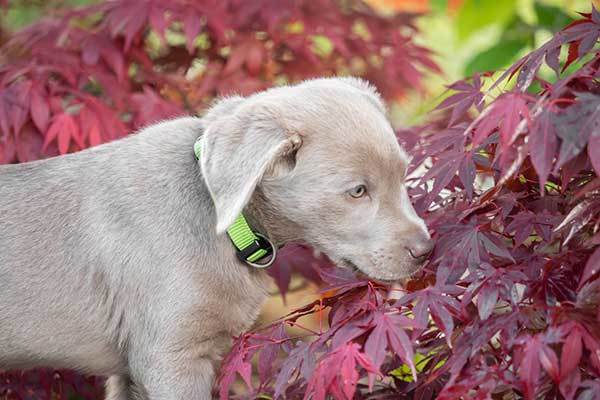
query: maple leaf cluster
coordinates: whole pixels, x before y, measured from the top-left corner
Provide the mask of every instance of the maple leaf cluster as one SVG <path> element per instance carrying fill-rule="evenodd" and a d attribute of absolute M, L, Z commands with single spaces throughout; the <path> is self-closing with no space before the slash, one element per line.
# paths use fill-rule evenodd
<path fill-rule="evenodd" d="M 411 39 L 415 31 L 409 16 L 381 17 L 361 1 L 202 0 L 194 1 L 114 0 L 80 8 L 65 10 L 51 18 L 46 18 L 11 35 L 0 51 L 0 163 L 24 162 L 74 151 L 115 139 L 152 122 L 181 114 L 199 112 L 217 96 L 234 92 L 244 95 L 278 84 L 331 74 L 350 74 L 363 76 L 381 87 L 386 98 L 398 98 L 410 87 L 421 88 L 422 68 L 436 69 L 427 50 L 414 44 Z"/>
<path fill-rule="evenodd" d="M 0 49 L 0 164 L 26 162 L 76 151 L 119 138 L 134 130 L 164 118 L 201 112 L 215 97 L 235 92 L 244 95 L 276 85 L 324 75 L 347 74 L 364 77 L 379 86 L 386 99 L 398 99 L 408 89 L 421 89 L 423 69 L 439 71 L 431 60 L 429 52 L 412 41 L 416 28 L 408 14 L 382 17 L 360 0 L 110 0 L 78 8 L 64 8 L 12 34 L 1 28 Z M 66 399 L 75 394 L 87 398 L 103 398 L 102 379 L 83 377 L 69 371 L 36 370 L 0 372 L 0 397 L 11 399 Z M 328 261 L 313 256 L 311 249 L 297 245 L 287 249 L 271 272 L 285 294 L 292 272 L 300 272 L 309 279 L 318 280 L 317 269 Z M 18 1 L 0 0 L 0 7 L 18 6 Z M 52 3 L 64 5 L 64 1 L 51 0 L 44 9 L 53 10 Z"/>
<path fill-rule="evenodd" d="M 427 266 L 400 291 L 357 278 L 344 271 L 322 266 L 316 270 L 327 286 L 320 299 L 268 326 L 242 334 L 223 363 L 219 383 L 220 398 L 231 397 L 231 385 L 238 375 L 243 377 L 248 390 L 237 398 L 336 399 L 600 399 L 600 118 L 600 54 L 594 49 L 600 36 L 600 13 L 595 9 L 554 35 L 546 44 L 521 58 L 497 78 L 489 72 L 449 85 L 450 95 L 438 106 L 438 113 L 428 125 L 398 131 L 399 139 L 413 153 L 412 171 L 419 171 L 412 180 L 411 193 L 418 211 L 425 217 L 437 244 Z M 302 323 L 306 315 L 318 318 L 319 330 Z M 542 79 L 541 67 L 547 68 L 554 78 Z"/>

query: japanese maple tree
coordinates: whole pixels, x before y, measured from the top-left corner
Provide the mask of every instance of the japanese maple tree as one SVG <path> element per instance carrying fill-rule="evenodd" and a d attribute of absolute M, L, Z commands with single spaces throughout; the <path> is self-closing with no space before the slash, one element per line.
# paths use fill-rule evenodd
<path fill-rule="evenodd" d="M 318 270 L 327 287 L 319 299 L 268 326 L 241 335 L 223 363 L 218 390 L 222 399 L 229 398 L 231 384 L 239 374 L 249 388 L 240 398 L 337 399 L 513 399 L 600 399 L 600 116 L 600 54 L 594 49 L 600 35 L 600 13 L 595 9 L 563 29 L 541 47 L 521 58 L 497 78 L 492 74 L 477 75 L 449 86 L 451 93 L 439 106 L 439 113 L 428 125 L 400 131 L 399 139 L 413 153 L 412 169 L 420 171 L 412 180 L 412 197 L 438 242 L 433 255 L 423 271 L 409 282 L 405 290 L 392 289 L 326 266 Z M 323 322 L 317 331 L 301 323 L 306 315 L 316 315 Z M 542 66 L 554 72 L 550 81 L 541 77 Z M 292 326 L 305 334 L 291 337 L 285 328 Z"/>

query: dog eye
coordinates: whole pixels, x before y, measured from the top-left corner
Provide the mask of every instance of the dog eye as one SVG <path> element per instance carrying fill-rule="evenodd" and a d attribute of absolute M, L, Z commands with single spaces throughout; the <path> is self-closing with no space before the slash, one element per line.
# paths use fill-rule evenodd
<path fill-rule="evenodd" d="M 367 190 L 366 186 L 362 184 L 360 185 L 358 185 L 350 190 L 348 193 L 349 193 L 351 197 L 356 198 L 360 198 L 364 196 L 366 194 Z"/>

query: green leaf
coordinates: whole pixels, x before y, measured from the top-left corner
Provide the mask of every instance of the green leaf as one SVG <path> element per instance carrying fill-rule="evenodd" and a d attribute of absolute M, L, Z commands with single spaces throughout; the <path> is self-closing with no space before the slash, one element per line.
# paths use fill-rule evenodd
<path fill-rule="evenodd" d="M 23 5 L 18 7 L 9 8 L 6 14 L 6 23 L 10 29 L 15 30 L 31 23 L 40 18 L 43 12 L 42 7 L 28 6 Z"/>
<path fill-rule="evenodd" d="M 407 382 L 412 382 L 413 380 L 410 367 L 405 364 L 401 364 L 399 367 L 389 372 L 388 374 L 395 377 L 400 380 Z M 427 356 L 425 356 L 419 353 L 415 353 L 414 361 L 417 372 L 421 373 L 425 367 L 428 359 L 435 355 L 435 351 L 431 351 Z M 434 368 L 434 371 L 444 365 L 445 361 L 439 361 Z"/>
<path fill-rule="evenodd" d="M 321 57 L 326 58 L 332 53 L 333 49 L 333 44 L 330 39 L 326 36 L 322 35 L 311 35 L 312 43 L 312 49 L 315 53 Z"/>
<path fill-rule="evenodd" d="M 448 4 L 448 0 L 431 0 L 430 5 L 430 6 L 433 11 L 440 12 L 444 12 L 447 10 Z"/>
<path fill-rule="evenodd" d="M 554 32 L 559 30 L 571 22 L 572 22 L 572 18 L 565 13 L 559 8 L 554 6 L 547 5 L 536 1 L 534 5 L 535 12 L 537 16 L 538 24 L 539 26 L 547 29 Z"/>
<path fill-rule="evenodd" d="M 472 75 L 476 72 L 495 71 L 509 64 L 516 59 L 516 57 L 520 51 L 528 45 L 528 41 L 524 38 L 519 39 L 502 41 L 486 50 L 478 54 L 469 61 L 465 68 L 465 74 L 468 76 Z"/>
<path fill-rule="evenodd" d="M 516 13 L 517 0 L 503 0 L 499 1 L 477 0 L 466 0 L 460 10 L 456 20 L 457 31 L 459 40 L 464 40 L 468 38 L 474 33 L 487 26 L 494 24 L 504 25 L 508 21 L 512 20 Z"/>
<path fill-rule="evenodd" d="M 406 364 L 402 364 L 401 366 L 389 372 L 389 375 L 395 377 L 400 380 L 407 382 L 412 382 L 413 380 L 410 369 Z"/>
<path fill-rule="evenodd" d="M 35 22 L 45 15 L 51 10 L 55 9 L 61 2 L 27 1 L 14 1 L 7 9 L 5 14 L 0 16 L 0 23 L 6 24 L 9 30 L 16 30 L 30 24 Z M 67 0 L 63 6 L 67 5 L 72 6 L 82 6 L 97 2 L 99 0 Z"/>

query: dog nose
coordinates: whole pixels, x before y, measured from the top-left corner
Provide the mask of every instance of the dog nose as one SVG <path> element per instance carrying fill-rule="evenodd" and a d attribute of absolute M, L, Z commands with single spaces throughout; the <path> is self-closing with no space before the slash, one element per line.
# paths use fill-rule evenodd
<path fill-rule="evenodd" d="M 431 239 L 423 239 L 411 244 L 407 249 L 412 258 L 417 259 L 426 259 L 430 255 L 433 250 L 435 242 Z"/>

